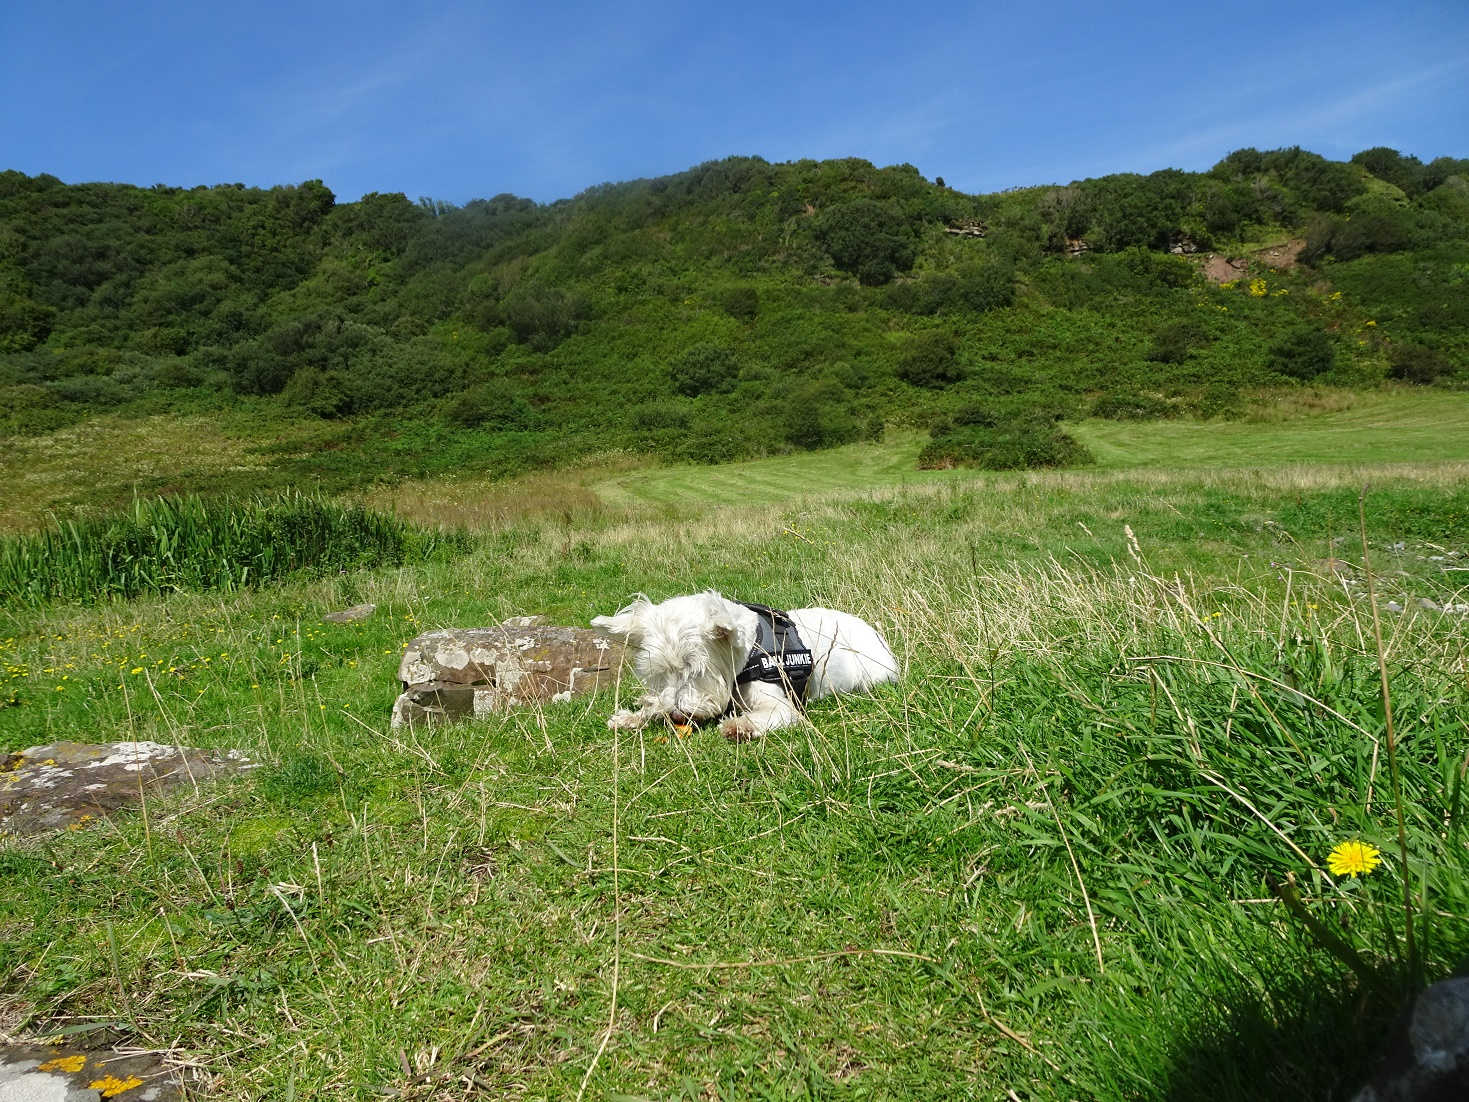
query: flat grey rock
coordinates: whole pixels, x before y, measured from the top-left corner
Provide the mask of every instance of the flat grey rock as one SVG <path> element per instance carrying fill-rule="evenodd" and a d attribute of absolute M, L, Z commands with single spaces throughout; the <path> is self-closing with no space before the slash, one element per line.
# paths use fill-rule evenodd
<path fill-rule="evenodd" d="M 66 1045 L 0 1044 L 0 1102 L 98 1102 L 103 1099 L 116 1099 L 120 1102 L 177 1102 L 182 1098 L 177 1072 L 165 1065 L 159 1053 L 122 1053 L 108 1049 L 84 1049 Z"/>
<path fill-rule="evenodd" d="M 237 751 L 209 751 L 142 741 L 94 744 L 63 741 L 0 755 L 0 836 L 37 834 L 76 827 L 138 805 L 146 796 L 177 785 L 196 785 L 217 776 L 256 767 Z"/>

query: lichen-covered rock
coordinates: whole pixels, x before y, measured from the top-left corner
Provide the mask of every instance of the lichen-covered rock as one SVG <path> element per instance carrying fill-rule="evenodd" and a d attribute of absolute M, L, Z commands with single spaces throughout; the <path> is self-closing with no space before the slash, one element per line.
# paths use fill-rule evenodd
<path fill-rule="evenodd" d="M 162 1056 L 155 1053 L 124 1053 L 108 1049 L 84 1049 L 68 1045 L 0 1044 L 0 1102 L 98 1102 L 103 1098 L 132 1102 L 174 1102 L 182 1097 L 178 1073 L 164 1065 Z"/>
<path fill-rule="evenodd" d="M 1458 1102 L 1469 1097 L 1469 977 L 1459 976 L 1435 983 L 1419 994 L 1397 1032 L 1385 1063 L 1371 1082 L 1358 1093 L 1354 1102 Z"/>
<path fill-rule="evenodd" d="M 479 717 L 532 703 L 554 701 L 593 690 L 614 680 L 626 649 L 620 641 L 600 630 L 545 624 L 540 617 L 517 617 L 492 628 L 448 629 L 426 633 L 410 641 L 400 662 L 399 677 L 403 690 L 392 711 L 392 726 Z"/>
<path fill-rule="evenodd" d="M 64 741 L 0 755 L 0 834 L 29 835 L 81 825 L 125 808 L 137 807 L 140 800 L 167 787 L 197 783 L 222 774 L 256 767 L 237 751 L 220 752 L 141 741 L 95 744 Z"/>

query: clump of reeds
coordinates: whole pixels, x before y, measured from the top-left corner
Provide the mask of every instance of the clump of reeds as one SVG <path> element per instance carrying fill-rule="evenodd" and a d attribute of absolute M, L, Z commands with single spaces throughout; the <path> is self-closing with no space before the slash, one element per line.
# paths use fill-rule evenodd
<path fill-rule="evenodd" d="M 37 605 L 50 601 L 128 598 L 144 592 L 191 589 L 231 591 L 297 574 L 324 574 L 352 568 L 426 560 L 463 547 L 467 538 L 456 533 L 430 532 L 395 517 L 355 505 L 342 505 L 311 494 L 292 492 L 271 497 L 241 498 L 188 497 L 139 499 L 127 513 L 94 519 L 57 521 L 48 531 L 0 540 L 0 602 Z"/>

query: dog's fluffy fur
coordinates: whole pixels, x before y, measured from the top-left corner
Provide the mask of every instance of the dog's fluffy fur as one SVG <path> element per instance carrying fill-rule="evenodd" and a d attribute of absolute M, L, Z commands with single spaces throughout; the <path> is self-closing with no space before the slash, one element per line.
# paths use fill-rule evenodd
<path fill-rule="evenodd" d="M 736 686 L 735 679 L 757 638 L 758 614 L 711 590 L 654 604 L 641 595 L 614 615 L 595 617 L 591 623 L 626 639 L 633 655 L 634 668 L 649 690 L 636 710 L 620 709 L 609 718 L 609 728 L 638 729 L 660 716 L 680 727 L 694 721 L 724 716 L 719 727 L 725 736 L 738 742 L 798 721 L 801 713 L 780 685 L 757 681 Z M 803 642 L 812 652 L 813 666 L 805 697 L 809 701 L 840 692 L 862 691 L 898 677 L 898 664 L 876 628 L 851 614 L 822 608 L 805 608 L 788 612 Z M 723 715 L 733 702 L 733 714 Z"/>

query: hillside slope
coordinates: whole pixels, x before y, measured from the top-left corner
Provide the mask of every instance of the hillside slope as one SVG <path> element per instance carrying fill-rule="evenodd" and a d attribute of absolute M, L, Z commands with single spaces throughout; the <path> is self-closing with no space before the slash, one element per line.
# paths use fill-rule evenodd
<path fill-rule="evenodd" d="M 1348 387 L 1461 381 L 1469 348 L 1469 306 L 1463 260 L 1469 237 L 1469 161 L 1441 158 L 1427 165 L 1391 150 L 1370 150 L 1343 164 L 1304 151 L 1241 149 L 1202 175 L 1168 169 L 988 195 L 963 195 L 905 165 L 880 169 L 856 159 L 775 163 L 735 157 L 667 177 L 604 185 L 549 205 L 505 195 L 459 207 L 392 194 L 341 204 L 319 180 L 275 189 L 134 187 L 0 173 L 0 434 L 40 434 L 104 412 L 220 414 L 245 402 L 261 438 L 310 432 L 315 446 L 291 459 L 290 475 L 330 486 L 465 468 L 503 474 L 608 449 L 702 462 L 830 446 L 876 436 L 886 424 L 929 430 L 952 444 L 936 461 L 1047 464 L 1081 456 L 1062 450 L 1009 457 L 983 445 L 1010 424 L 1033 425 L 1090 413 L 1117 418 L 1234 415 L 1247 394 L 1308 380 Z M 1238 278 L 1217 284 L 1202 274 L 1209 256 L 1233 257 Z M 1277 269 L 1262 251 L 1299 237 L 1299 264 Z"/>

